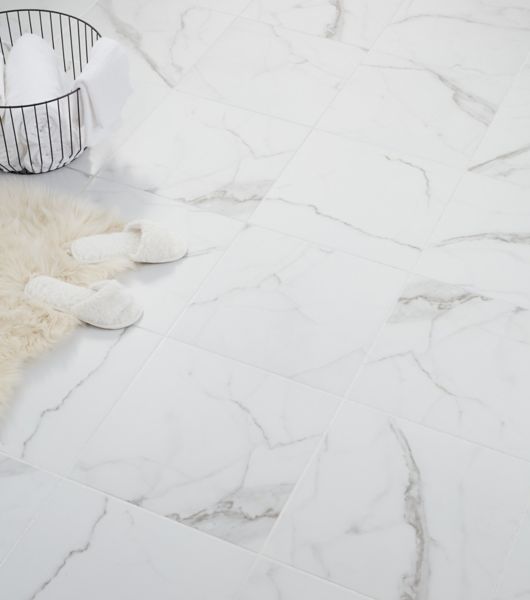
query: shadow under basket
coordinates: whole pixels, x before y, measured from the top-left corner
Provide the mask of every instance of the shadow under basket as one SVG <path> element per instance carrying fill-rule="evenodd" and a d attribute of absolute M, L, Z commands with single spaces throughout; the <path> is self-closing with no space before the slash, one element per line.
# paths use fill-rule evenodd
<path fill-rule="evenodd" d="M 18 106 L 0 106 L 0 171 L 11 173 L 33 174 L 50 172 L 69 164 L 85 150 L 82 127 L 82 112 L 79 87 L 62 96 L 33 104 Z M 73 82 L 87 64 L 93 44 L 101 37 L 98 31 L 83 20 L 57 11 L 34 9 L 0 11 L 0 51 L 5 64 L 9 52 L 17 38 L 27 33 L 38 35 L 49 42 L 59 56 L 68 81 Z"/>

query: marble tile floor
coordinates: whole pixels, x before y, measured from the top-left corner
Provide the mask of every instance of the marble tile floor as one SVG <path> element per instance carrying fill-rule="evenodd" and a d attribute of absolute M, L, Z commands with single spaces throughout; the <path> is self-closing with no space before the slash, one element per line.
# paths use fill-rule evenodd
<path fill-rule="evenodd" d="M 189 240 L 189 254 L 179 263 L 140 268 L 122 278 L 146 309 L 141 322 L 130 330 L 109 332 L 83 327 L 55 351 L 31 363 L 0 428 L 0 598 L 10 600 L 530 600 L 530 59 L 530 5 L 524 0 L 82 0 L 75 10 L 106 34 L 120 38 L 129 53 L 134 91 L 115 136 L 65 169 L 34 179 L 124 215 L 159 220 Z M 54 0 L 51 8 L 75 11 L 65 0 Z"/>

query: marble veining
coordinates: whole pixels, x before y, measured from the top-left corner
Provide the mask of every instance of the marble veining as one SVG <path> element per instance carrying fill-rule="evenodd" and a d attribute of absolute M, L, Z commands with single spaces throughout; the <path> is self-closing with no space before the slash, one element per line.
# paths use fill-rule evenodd
<path fill-rule="evenodd" d="M 351 392 L 351 398 L 481 444 L 530 459 L 530 448 L 523 424 L 526 420 L 528 375 L 519 367 L 530 358 L 530 314 L 528 310 L 472 291 L 464 287 L 416 277 L 408 284 L 369 357 L 365 368 Z"/>
<path fill-rule="evenodd" d="M 130 600 L 140 600 L 151 595 L 164 600 L 173 599 L 177 593 L 193 600 L 201 600 L 212 597 L 228 600 L 239 586 L 252 563 L 253 556 L 229 545 L 222 545 L 189 529 L 162 520 L 136 508 L 74 485 L 62 482 L 50 498 L 38 521 L 31 527 L 0 571 L 0 586 L 2 590 L 9 590 L 13 598 L 47 599 L 79 596 L 80 579 L 83 583 L 81 593 L 84 598 L 112 598 L 114 591 Z M 32 569 L 23 577 L 16 575 L 31 558 Z M 209 574 L 204 578 L 204 568 Z"/>
<path fill-rule="evenodd" d="M 240 234 L 171 331 L 173 337 L 263 368 L 333 393 L 343 393 L 354 378 L 369 347 L 383 322 L 405 279 L 406 273 L 252 226 Z M 337 278 L 337 273 L 349 273 L 346 279 Z"/>
<path fill-rule="evenodd" d="M 408 268 L 415 263 L 431 231 L 451 196 L 461 176 L 460 172 L 426 161 L 403 155 L 382 152 L 372 146 L 351 141 L 315 130 L 267 195 L 252 217 L 251 222 L 276 229 L 388 264 Z M 359 169 L 351 169 L 352 164 L 358 165 Z"/>
<path fill-rule="evenodd" d="M 85 0 L 49 0 L 49 9 L 73 12 L 123 44 L 129 58 L 132 93 L 109 141 L 89 150 L 67 168 L 34 179 L 54 190 L 117 212 L 127 221 L 142 218 L 161 222 L 188 242 L 188 255 L 175 263 L 142 266 L 119 277 L 145 309 L 141 322 L 124 333 L 81 327 L 63 345 L 25 366 L 23 381 L 0 427 L 0 597 L 7 600 L 517 600 L 530 599 L 530 402 L 530 212 L 529 205 L 530 6 L 527 0 Z M 17 0 L 9 8 L 26 8 Z"/>
<path fill-rule="evenodd" d="M 372 0 L 368 2 L 360 0 L 253 0 L 242 14 L 246 17 L 255 19 L 275 25 L 279 25 L 289 28 L 369 49 L 391 18 L 403 0 Z"/>
<path fill-rule="evenodd" d="M 250 216 L 277 176 L 307 135 L 307 129 L 300 126 L 183 94 L 173 93 L 114 155 L 109 163 L 101 172 L 102 177 L 127 184 L 174 200 L 186 205 L 244 220 Z"/>
<path fill-rule="evenodd" d="M 44 468 L 65 473 L 71 468 L 78 452 L 147 358 L 158 342 L 158 337 L 140 329 L 136 330 L 104 332 L 85 329 L 80 331 L 53 353 L 39 359 L 27 369 L 25 380 L 13 399 L 12 406 L 0 430 L 0 448 L 12 456 L 24 459 Z"/>
<path fill-rule="evenodd" d="M 349 403 L 342 407 L 327 436 L 327 440 L 305 474 L 290 503 L 282 514 L 266 548 L 267 555 L 371 597 L 384 600 L 395 598 L 445 598 L 492 599 L 500 560 L 505 556 L 527 507 L 530 478 L 530 464 L 454 439 Z M 492 522 L 489 516 L 500 508 L 499 502 L 503 508 Z M 385 576 L 381 577 L 381 565 L 385 565 Z"/>
<path fill-rule="evenodd" d="M 295 31 L 250 20 L 238 18 L 212 46 L 208 52 L 191 68 L 178 85 L 177 89 L 307 125 L 313 125 L 345 81 L 351 74 L 365 55 L 365 50 Z"/>
<path fill-rule="evenodd" d="M 437 225 L 426 249 L 415 268 L 417 273 L 452 283 L 464 285 L 478 293 L 508 301 L 519 306 L 530 307 L 530 288 L 525 266 L 530 258 L 530 240 L 528 224 L 530 215 L 525 188 L 505 182 L 470 174 L 465 176 L 453 199 Z"/>
<path fill-rule="evenodd" d="M 479 173 L 528 187 L 530 183 L 529 169 L 530 159 L 530 140 L 528 133 L 530 126 L 530 65 L 528 62 L 518 74 L 512 86 L 494 119 L 483 140 L 472 159 L 469 170 L 475 173 Z"/>
<path fill-rule="evenodd" d="M 178 343 L 167 340 L 156 353 L 152 360 L 84 450 L 73 473 L 74 478 L 174 520 L 251 548 L 259 548 L 278 515 L 296 480 L 337 406 L 336 399 Z M 150 388 L 156 395 L 147 406 L 144 400 Z"/>

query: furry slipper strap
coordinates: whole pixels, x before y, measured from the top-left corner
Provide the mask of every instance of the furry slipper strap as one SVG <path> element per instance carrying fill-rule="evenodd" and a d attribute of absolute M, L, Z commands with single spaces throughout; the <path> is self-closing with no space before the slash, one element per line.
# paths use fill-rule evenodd
<path fill-rule="evenodd" d="M 48 304 L 58 311 L 69 313 L 88 324 L 105 329 L 118 329 L 130 326 L 142 316 L 142 309 L 138 306 L 130 293 L 118 282 L 110 280 L 105 280 L 95 283 L 88 288 L 77 286 L 49 276 L 35 276 L 26 284 L 25 293 L 28 298 Z"/>
<path fill-rule="evenodd" d="M 72 256 L 81 263 L 97 263 L 116 257 L 125 256 L 138 263 L 162 263 L 174 261 L 183 257 L 187 252 L 186 244 L 166 228 L 156 223 L 145 220 L 132 221 L 125 227 L 123 232 L 119 232 L 94 235 L 81 238 L 72 242 L 71 247 Z"/>

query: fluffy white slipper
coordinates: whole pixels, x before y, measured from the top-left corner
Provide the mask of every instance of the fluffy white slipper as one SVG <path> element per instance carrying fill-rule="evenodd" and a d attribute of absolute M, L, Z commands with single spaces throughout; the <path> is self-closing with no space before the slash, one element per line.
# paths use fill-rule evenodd
<path fill-rule="evenodd" d="M 77 286 L 49 276 L 35 276 L 25 285 L 25 294 L 30 298 L 45 302 L 57 310 L 69 313 L 86 323 L 103 329 L 119 329 L 133 325 L 142 315 L 142 309 L 138 306 L 130 293 L 118 281 L 108 280 L 99 281 L 88 287 Z"/>
<path fill-rule="evenodd" d="M 186 244 L 166 228 L 154 222 L 143 220 L 139 220 L 128 223 L 122 232 L 99 234 L 80 238 L 71 243 L 71 255 L 81 263 L 97 263 L 120 256 L 126 256 L 135 262 L 142 263 L 162 263 L 175 261 L 183 257 L 187 251 Z"/>

